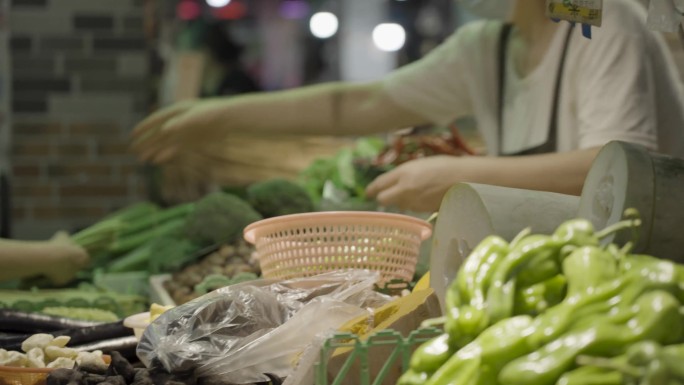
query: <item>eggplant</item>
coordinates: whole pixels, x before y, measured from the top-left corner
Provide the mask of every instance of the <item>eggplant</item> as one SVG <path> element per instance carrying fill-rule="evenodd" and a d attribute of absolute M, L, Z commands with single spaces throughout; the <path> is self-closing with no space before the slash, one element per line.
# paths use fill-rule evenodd
<path fill-rule="evenodd" d="M 71 339 L 68 345 L 70 347 L 98 341 L 114 339 L 115 338 L 131 336 L 134 334 L 133 330 L 123 325 L 123 321 L 117 321 L 119 322 L 100 324 L 82 328 L 62 330 L 52 333 L 55 337 L 60 336 L 69 336 Z"/>
<path fill-rule="evenodd" d="M 78 351 L 91 351 L 100 350 L 105 354 L 110 354 L 117 352 L 126 359 L 137 361 L 136 351 L 138 343 L 136 336 L 128 336 L 95 341 L 90 343 L 74 346 L 69 346 L 69 347 Z"/>
<path fill-rule="evenodd" d="M 123 325 L 123 321 L 111 323 L 96 324 L 91 326 L 52 331 L 48 333 L 56 337 L 61 336 L 69 336 L 71 339 L 68 344 L 69 347 L 77 346 L 94 342 L 113 339 L 121 337 L 133 336 L 133 330 Z M 20 350 L 23 341 L 35 333 L 19 335 L 0 337 L 0 348 L 7 350 Z"/>
<path fill-rule="evenodd" d="M 52 316 L 36 313 L 31 313 L 13 310 L 2 309 L 0 312 L 0 331 L 5 332 L 20 333 L 41 333 L 67 329 L 87 327 L 100 324 L 99 322 L 83 321 L 60 317 Z"/>

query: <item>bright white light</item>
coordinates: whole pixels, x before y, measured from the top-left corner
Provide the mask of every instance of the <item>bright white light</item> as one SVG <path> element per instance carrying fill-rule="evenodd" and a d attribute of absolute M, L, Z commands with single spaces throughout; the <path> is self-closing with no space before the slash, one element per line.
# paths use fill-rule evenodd
<path fill-rule="evenodd" d="M 338 18 L 333 14 L 329 12 L 318 12 L 311 17 L 310 22 L 310 29 L 312 34 L 316 37 L 321 39 L 325 39 L 331 37 L 337 33 L 338 27 Z"/>
<path fill-rule="evenodd" d="M 209 6 L 217 8 L 220 8 L 228 5 L 231 1 L 232 0 L 206 0 L 206 2 Z"/>
<path fill-rule="evenodd" d="M 377 25 L 373 31 L 373 40 L 375 44 L 381 51 L 392 52 L 400 50 L 405 45 L 406 35 L 404 28 L 398 24 L 394 23 L 385 23 Z"/>

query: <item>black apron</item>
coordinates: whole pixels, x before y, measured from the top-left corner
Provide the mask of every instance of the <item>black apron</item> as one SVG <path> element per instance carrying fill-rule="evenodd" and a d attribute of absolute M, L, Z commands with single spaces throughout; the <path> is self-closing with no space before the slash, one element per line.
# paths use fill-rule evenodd
<path fill-rule="evenodd" d="M 553 94 L 553 106 L 548 131 L 547 141 L 541 145 L 515 153 L 507 154 L 503 154 L 503 134 L 504 104 L 506 77 L 506 67 L 509 39 L 512 28 L 512 24 L 504 24 L 502 28 L 499 44 L 498 70 L 499 88 L 499 110 L 498 133 L 498 145 L 499 155 L 504 156 L 517 156 L 552 153 L 557 151 L 558 116 L 560 97 L 566 57 L 572 32 L 574 29 L 574 24 L 570 26 L 564 42 L 564 46 L 562 51 Z"/>

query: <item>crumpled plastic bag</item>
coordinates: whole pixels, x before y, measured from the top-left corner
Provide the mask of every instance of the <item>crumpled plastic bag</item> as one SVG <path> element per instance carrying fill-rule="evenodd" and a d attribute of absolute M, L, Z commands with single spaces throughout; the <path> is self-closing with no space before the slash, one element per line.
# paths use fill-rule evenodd
<path fill-rule="evenodd" d="M 312 277 L 282 281 L 258 280 L 222 288 L 167 311 L 146 328 L 137 349 L 137 355 L 146 366 L 162 366 L 171 373 L 192 373 L 213 383 L 243 384 L 268 381 L 267 373 L 283 378 L 288 376 L 296 365 L 299 356 L 318 335 L 335 330 L 351 319 L 364 315 L 370 315 L 370 309 L 382 306 L 392 298 L 373 291 L 374 284 L 380 279 L 379 273 L 360 270 L 348 270 L 328 273 Z"/>

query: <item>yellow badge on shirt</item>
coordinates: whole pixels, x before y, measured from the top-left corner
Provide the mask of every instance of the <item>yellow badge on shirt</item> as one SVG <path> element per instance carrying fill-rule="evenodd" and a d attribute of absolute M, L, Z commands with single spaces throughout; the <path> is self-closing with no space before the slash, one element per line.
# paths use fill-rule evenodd
<path fill-rule="evenodd" d="M 552 19 L 562 20 L 600 27 L 602 23 L 603 0 L 547 0 L 547 16 Z"/>

